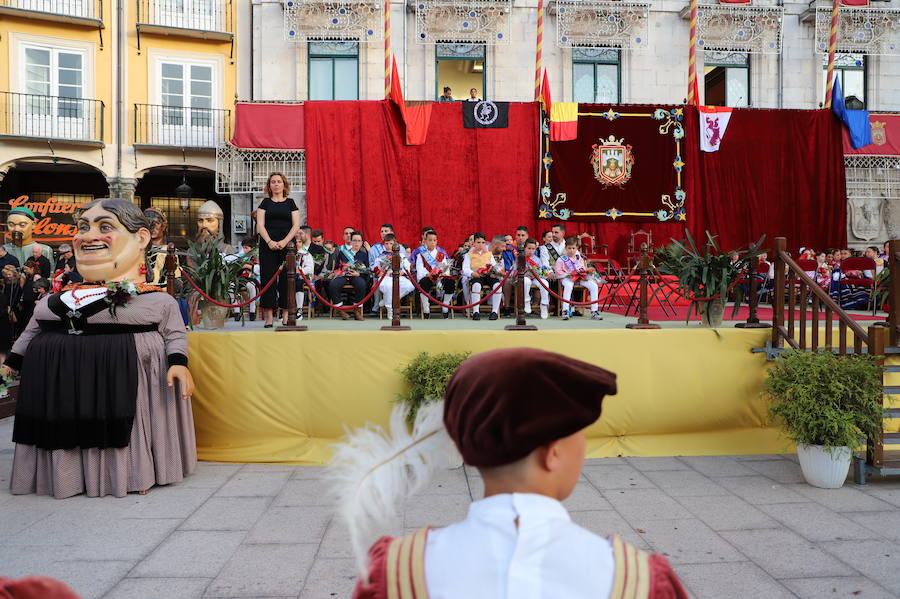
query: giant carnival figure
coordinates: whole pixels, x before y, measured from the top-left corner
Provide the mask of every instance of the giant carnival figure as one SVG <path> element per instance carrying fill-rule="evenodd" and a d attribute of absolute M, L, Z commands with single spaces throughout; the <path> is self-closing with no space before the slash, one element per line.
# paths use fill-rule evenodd
<path fill-rule="evenodd" d="M 83 493 L 91 497 L 109 495 L 121 497 L 130 492 L 146 493 L 152 486 L 178 482 L 192 472 L 196 464 L 196 446 L 190 398 L 194 387 L 188 364 L 187 336 L 177 302 L 158 286 L 147 284 L 140 268 L 151 238 L 150 225 L 138 206 L 121 198 L 91 201 L 75 213 L 77 232 L 73 239 L 74 253 L 85 282 L 69 285 L 37 302 L 33 317 L 5 360 L 3 375 L 19 369 L 21 377 L 13 434 L 15 449 L 10 484 L 12 494 L 38 493 L 63 498 Z"/>

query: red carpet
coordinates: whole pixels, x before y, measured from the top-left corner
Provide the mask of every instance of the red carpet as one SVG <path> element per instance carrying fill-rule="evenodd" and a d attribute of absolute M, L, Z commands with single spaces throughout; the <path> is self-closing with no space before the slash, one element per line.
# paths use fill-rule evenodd
<path fill-rule="evenodd" d="M 689 306 L 675 306 L 675 314 L 667 305 L 668 315 L 659 305 L 650 305 L 648 309 L 648 318 L 652 321 L 685 321 Z M 725 310 L 724 319 L 728 321 L 743 321 L 747 319 L 749 310 L 746 306 L 741 306 L 736 313 L 732 316 L 732 306 L 727 306 Z M 762 306 L 757 309 L 757 316 L 761 322 L 771 322 L 773 311 L 771 307 Z M 877 316 L 873 318 L 870 314 L 853 314 L 849 315 L 855 320 L 862 321 L 883 320 L 887 319 L 883 312 L 879 312 Z M 618 314 L 625 314 L 625 308 L 613 306 L 607 311 Z M 808 310 L 806 316 L 808 325 L 812 323 L 812 312 Z M 692 311 L 690 320 L 697 321 L 701 318 Z M 824 323 L 824 313 L 820 313 L 820 323 Z M 795 320 L 799 320 L 799 311 L 795 311 Z M 633 308 L 628 315 L 635 316 Z M 785 318 L 788 312 L 785 311 Z"/>

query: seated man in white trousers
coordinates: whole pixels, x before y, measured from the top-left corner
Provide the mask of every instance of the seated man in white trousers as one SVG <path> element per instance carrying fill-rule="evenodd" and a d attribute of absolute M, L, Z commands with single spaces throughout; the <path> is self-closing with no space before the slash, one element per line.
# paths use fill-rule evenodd
<path fill-rule="evenodd" d="M 384 251 L 379 258 L 379 269 L 388 272 L 379 286 L 379 291 L 381 292 L 386 310 L 386 317 L 391 319 L 393 304 L 393 276 L 391 264 L 392 259 L 395 248 L 398 246 L 395 235 L 389 234 L 383 238 Z M 409 270 L 410 266 L 409 260 L 401 255 L 400 271 L 402 271 L 398 278 L 399 283 L 400 299 L 401 299 L 413 291 L 413 284 L 403 272 Z"/>

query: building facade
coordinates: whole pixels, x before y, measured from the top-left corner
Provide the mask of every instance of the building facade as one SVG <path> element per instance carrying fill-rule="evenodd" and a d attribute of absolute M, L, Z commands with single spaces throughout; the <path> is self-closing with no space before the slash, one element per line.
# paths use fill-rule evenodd
<path fill-rule="evenodd" d="M 52 243 L 61 241 L 60 225 L 71 213 L 53 204 L 79 203 L 98 197 L 129 197 L 145 208 L 155 204 L 168 212 L 170 237 L 179 243 L 192 234 L 196 210 L 207 198 L 219 201 L 228 215 L 230 199 L 215 192 L 215 148 L 230 137 L 236 87 L 237 5 L 231 0 L 0 0 L 0 196 L 7 210 L 11 204 L 32 204 L 42 221 L 37 236 Z"/>
<path fill-rule="evenodd" d="M 548 72 L 554 101 L 679 104 L 686 100 L 689 38 L 689 3 L 685 0 L 616 1 L 550 0 L 546 4 L 543 22 L 542 63 Z M 262 101 L 345 100 L 376 100 L 385 97 L 383 3 L 366 1 L 252 0 L 241 20 L 249 39 L 239 47 L 239 63 L 252 65 L 238 72 L 239 97 Z M 456 101 L 474 97 L 505 101 L 533 101 L 538 0 L 470 0 L 462 3 L 443 0 L 390 1 L 390 48 L 397 61 L 406 100 L 438 100 L 447 86 Z M 756 108 L 813 109 L 821 106 L 824 98 L 831 2 L 793 3 L 776 0 L 756 0 L 744 5 L 702 2 L 699 8 L 697 68 L 701 103 Z M 848 107 L 880 112 L 900 111 L 900 0 L 892 0 L 863 7 L 842 7 L 837 66 Z M 862 204 L 877 203 L 883 217 L 876 239 L 900 235 L 900 165 L 895 158 L 848 161 L 851 220 Z M 302 157 L 281 156 L 281 166 L 302 174 Z M 236 208 L 248 210 L 252 195 L 235 196 Z M 850 243 L 858 247 L 873 240 L 856 237 L 848 225 Z"/>
<path fill-rule="evenodd" d="M 282 170 L 294 181 L 294 197 L 303 206 L 305 170 L 302 151 L 243 151 L 229 146 L 236 101 L 376 100 L 384 98 L 384 3 L 361 0 L 0 0 L 0 201 L 42 203 L 44 211 L 53 214 L 52 202 L 72 203 L 105 196 L 134 197 L 142 206 L 159 205 L 170 215 L 170 233 L 177 242 L 191 235 L 195 209 L 208 198 L 218 201 L 226 214 L 225 233 L 233 243 L 249 228 L 248 215 L 260 197 L 266 173 Z M 555 101 L 679 104 L 687 95 L 689 7 L 687 0 L 612 1 L 592 0 L 547 0 L 543 16 L 542 65 L 547 69 Z M 455 101 L 473 97 L 511 101 L 533 100 L 538 0 L 390 0 L 390 49 L 396 60 L 407 100 L 439 100 L 447 86 Z M 703 2 L 699 7 L 697 69 L 702 103 L 757 108 L 817 108 L 823 101 L 831 4 L 752 0 L 752 5 Z M 848 107 L 880 112 L 900 111 L 900 0 L 841 8 L 837 68 Z M 900 235 L 900 160 L 886 157 L 848 157 L 849 237 L 853 246 Z M 41 236 L 52 241 L 55 217 L 50 218 Z"/>

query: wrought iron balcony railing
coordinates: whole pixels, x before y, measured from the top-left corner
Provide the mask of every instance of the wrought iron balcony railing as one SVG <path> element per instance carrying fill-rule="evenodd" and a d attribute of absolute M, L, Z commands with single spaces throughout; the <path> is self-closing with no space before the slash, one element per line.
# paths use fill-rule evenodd
<path fill-rule="evenodd" d="M 138 28 L 151 31 L 155 28 L 175 29 L 189 31 L 217 33 L 233 33 L 233 9 L 231 0 L 137 0 L 137 20 Z"/>
<path fill-rule="evenodd" d="M 0 92 L 0 137 L 23 139 L 29 138 L 66 141 L 102 145 L 104 137 L 104 104 L 101 100 L 7 92 Z"/>
<path fill-rule="evenodd" d="M 196 108 L 190 107 L 134 104 L 134 146 L 212 149 L 231 137 L 231 111 L 226 109 Z"/>
<path fill-rule="evenodd" d="M 0 9 L 6 8 L 58 16 L 102 20 L 103 10 L 102 0 L 0 0 Z"/>

